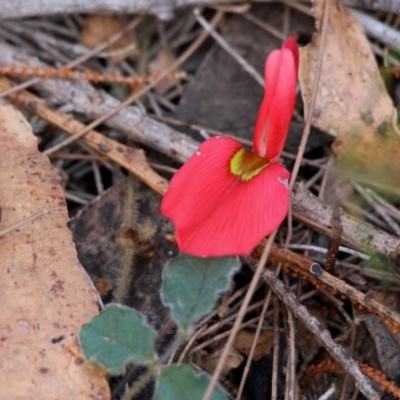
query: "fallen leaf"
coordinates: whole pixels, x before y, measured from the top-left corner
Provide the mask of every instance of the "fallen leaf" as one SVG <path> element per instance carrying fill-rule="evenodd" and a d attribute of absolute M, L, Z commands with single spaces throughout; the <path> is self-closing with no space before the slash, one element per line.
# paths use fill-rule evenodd
<path fill-rule="evenodd" d="M 135 182 L 132 202 L 132 196 L 130 179 L 126 179 L 118 184 L 112 186 L 87 206 L 82 209 L 68 224 L 72 232 L 80 261 L 94 281 L 104 279 L 113 285 L 114 292 L 118 287 L 122 267 L 125 261 L 125 248 L 117 244 L 116 237 L 121 228 L 127 221 L 127 210 L 133 207 L 140 238 L 140 225 L 157 226 L 158 230 L 152 240 L 151 248 L 137 249 L 131 263 L 131 282 L 129 288 L 129 300 L 128 305 L 139 311 L 146 316 L 148 322 L 158 330 L 169 316 L 169 308 L 162 303 L 160 297 L 160 288 L 162 284 L 162 272 L 166 263 L 177 250 L 163 238 L 164 232 L 173 230 L 172 224 L 159 213 L 160 196 L 141 182 Z"/>
<path fill-rule="evenodd" d="M 253 360 L 257 361 L 269 353 L 273 344 L 274 338 L 274 332 L 271 330 L 265 330 L 260 332 L 260 335 L 257 342 L 253 356 Z M 255 331 L 244 330 L 240 330 L 235 339 L 233 346 L 239 351 L 244 354 L 249 355 L 254 339 L 255 335 Z"/>
<path fill-rule="evenodd" d="M 97 299 L 85 272 L 78 261 L 71 234 L 66 226 L 68 219 L 67 208 L 63 193 L 49 159 L 37 151 L 37 140 L 32 133 L 31 128 L 20 112 L 10 106 L 0 106 L 0 130 L 2 149 L 0 182 L 2 215 L 1 227 L 5 228 L 44 208 L 50 212 L 0 237 L 2 264 L 0 275 L 2 286 L 0 293 L 1 310 L 0 315 L 1 353 L 0 362 L 0 399 L 110 399 L 109 389 L 102 370 L 94 368 L 85 362 L 77 340 L 80 326 L 98 313 Z"/>
<path fill-rule="evenodd" d="M 316 104 L 313 114 L 313 125 L 318 128 L 336 137 L 334 151 L 345 161 L 348 168 L 356 172 L 357 168 L 367 176 L 368 172 L 365 168 L 375 171 L 377 176 L 384 176 L 399 170 L 400 140 L 397 125 L 397 113 L 386 90 L 373 54 L 361 26 L 353 15 L 337 0 L 330 3 L 326 40 L 323 49 L 323 60 Z M 299 79 L 304 103 L 305 117 L 309 113 L 312 87 L 315 78 L 318 52 L 321 42 L 321 27 L 325 0 L 316 0 L 314 8 L 317 30 L 312 43 L 300 50 L 300 66 Z M 399 171 L 394 176 L 399 179 Z"/>
<path fill-rule="evenodd" d="M 162 48 L 157 55 L 157 56 L 153 62 L 149 63 L 149 71 L 152 75 L 157 76 L 161 74 L 165 70 L 169 68 L 176 60 L 175 56 L 172 53 L 168 48 Z M 155 87 L 158 92 L 163 92 L 167 88 L 178 80 L 172 76 L 168 76 L 160 81 Z"/>
<path fill-rule="evenodd" d="M 82 31 L 82 42 L 87 48 L 92 49 L 108 40 L 113 35 L 121 31 L 124 27 L 119 18 L 107 15 L 93 15 L 86 18 Z M 138 54 L 138 46 L 137 41 L 133 33 L 129 32 L 112 45 L 105 50 L 116 53 L 111 57 L 111 61 L 116 64 L 122 61 L 127 57 Z"/>
<path fill-rule="evenodd" d="M 377 356 L 383 372 L 391 379 L 395 379 L 398 374 L 398 369 L 400 358 L 400 340 L 399 336 L 389 330 L 387 326 L 384 322 L 379 320 L 373 315 L 364 315 L 363 319 L 370 334 L 375 343 Z M 397 302 L 397 295 L 384 293 L 376 291 L 368 290 L 367 296 L 377 301 L 388 308 L 390 310 L 396 312 L 398 311 Z"/>
<path fill-rule="evenodd" d="M 216 350 L 211 354 L 198 361 L 198 365 L 203 369 L 211 374 L 213 373 L 221 355 L 223 348 L 222 344 L 221 347 Z M 222 375 L 227 375 L 230 370 L 238 367 L 243 361 L 243 357 L 235 348 L 231 348 L 229 352 L 223 367 L 222 371 Z"/>

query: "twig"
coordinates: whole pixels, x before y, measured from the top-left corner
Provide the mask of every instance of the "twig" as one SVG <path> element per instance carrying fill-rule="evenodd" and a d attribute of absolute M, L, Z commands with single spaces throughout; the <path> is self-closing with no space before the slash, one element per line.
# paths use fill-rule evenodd
<path fill-rule="evenodd" d="M 295 394 L 296 382 L 296 375 L 295 364 L 296 358 L 295 335 L 295 322 L 293 318 L 293 314 L 289 308 L 286 308 L 287 313 L 287 317 L 285 319 L 286 324 L 287 340 L 287 353 L 286 384 L 286 388 L 285 399 L 290 400 L 296 398 Z"/>
<path fill-rule="evenodd" d="M 0 237 L 3 236 L 8 233 L 23 226 L 32 221 L 33 221 L 43 215 L 48 213 L 49 211 L 45 209 L 44 209 L 32 214 L 32 215 L 21 220 L 0 231 Z"/>
<path fill-rule="evenodd" d="M 242 14 L 241 14 L 243 18 L 251 22 L 255 25 L 266 31 L 281 40 L 285 40 L 285 38 L 284 34 L 273 26 L 258 18 L 249 12 L 246 13 Z"/>
<path fill-rule="evenodd" d="M 79 196 L 74 194 L 67 190 L 64 193 L 65 198 L 70 201 L 84 206 L 88 205 L 91 202 L 88 200 L 86 200 Z"/>
<path fill-rule="evenodd" d="M 336 197 L 332 206 L 331 227 L 332 225 L 332 236 L 330 246 L 327 255 L 325 266 L 327 271 L 334 274 L 334 269 L 338 252 L 339 252 L 342 231 L 341 216 L 341 210 L 339 206 L 339 202 Z"/>
<path fill-rule="evenodd" d="M 335 384 L 332 384 L 328 390 L 322 395 L 317 399 L 319 400 L 327 400 L 334 394 L 336 389 Z"/>
<path fill-rule="evenodd" d="M 372 17 L 358 10 L 352 9 L 351 8 L 351 12 L 357 19 L 361 24 L 365 30 L 367 34 L 380 42 L 384 43 L 388 47 L 392 48 L 400 52 L 400 32 L 383 23 Z"/>
<path fill-rule="evenodd" d="M 312 90 L 310 102 L 308 109 L 309 111 L 306 119 L 301 141 L 295 163 L 292 172 L 290 182 L 290 190 L 292 191 L 300 168 L 301 162 L 302 157 L 303 157 L 309 134 L 313 117 L 313 112 L 316 102 L 317 95 L 318 91 L 318 86 L 321 74 L 323 58 L 324 46 L 327 34 L 328 28 L 328 20 L 329 14 L 330 0 L 326 0 L 323 15 L 321 38 L 320 44 L 318 50 L 318 54 L 316 66 L 316 73 L 313 82 L 312 86 Z"/>
<path fill-rule="evenodd" d="M 250 364 L 251 364 L 261 331 L 265 317 L 266 312 L 270 301 L 271 296 L 271 292 L 269 289 L 268 292 L 263 303 L 263 307 L 260 315 L 253 341 L 242 375 L 238 391 L 236 396 L 236 400 L 241 400 L 242 394 L 248 373 L 250 369 Z"/>
<path fill-rule="evenodd" d="M 72 79 L 76 80 L 83 79 L 97 84 L 102 82 L 126 84 L 135 87 L 141 85 L 148 84 L 157 77 L 156 76 L 148 75 L 144 75 L 125 76 L 120 73 L 109 73 L 103 74 L 86 68 L 83 72 L 73 70 L 67 67 L 57 68 L 52 68 L 48 67 L 44 68 L 36 67 L 32 67 L 29 65 L 18 66 L 13 64 L 9 66 L 0 66 L 0 75 L 6 75 L 12 77 L 27 77 L 31 76 L 40 77 L 46 79 L 55 78 Z M 170 79 L 180 79 L 186 77 L 186 72 L 184 71 L 171 72 Z"/>
<path fill-rule="evenodd" d="M 350 327 L 351 331 L 351 340 L 350 351 L 350 355 L 353 356 L 356 338 L 356 333 L 358 325 L 355 321 Z M 346 372 L 343 384 L 340 400 L 344 400 L 346 399 L 346 395 L 347 387 L 350 376 L 347 372 Z"/>
<path fill-rule="evenodd" d="M 196 5 L 205 5 L 225 3 L 229 4 L 242 3 L 244 0 L 135 0 L 120 0 L 117 2 L 114 0 L 93 0 L 89 2 L 84 0 L 65 0 L 61 2 L 58 0 L 47 0 L 44 2 L 12 2 L 8 0 L 0 0 L 0 5 L 2 12 L 2 18 L 7 19 L 24 18 L 38 16 L 42 17 L 47 15 L 56 14 L 79 13 L 92 14 L 96 13 L 135 14 L 151 14 L 155 15 L 161 19 L 171 19 L 175 13 L 179 8 Z M 400 13 L 400 6 L 397 1 L 377 0 L 345 0 L 344 3 L 357 7 L 382 10 L 394 13 Z M 272 0 L 261 0 L 262 1 L 268 3 Z M 260 0 L 249 0 L 252 2 L 259 2 Z"/>
<path fill-rule="evenodd" d="M 390 215 L 387 214 L 385 208 L 379 205 L 374 199 L 371 194 L 366 191 L 363 187 L 356 182 L 352 180 L 352 184 L 360 195 L 371 205 L 387 224 L 395 233 L 396 235 L 400 237 L 400 226 L 392 219 Z"/>
<path fill-rule="evenodd" d="M 294 315 L 304 323 L 308 330 L 312 332 L 316 338 L 327 350 L 330 354 L 332 358 L 339 362 L 340 364 L 353 378 L 363 394 L 370 400 L 379 400 L 380 397 L 371 384 L 369 380 L 361 371 L 356 362 L 347 355 L 344 349 L 333 340 L 329 332 L 323 329 L 317 319 L 310 314 L 305 307 L 298 302 L 295 296 L 290 290 L 286 289 L 282 281 L 280 281 L 272 271 L 266 270 L 262 276 L 279 298 L 291 311 Z"/>
<path fill-rule="evenodd" d="M 232 326 L 231 330 L 226 331 L 214 336 L 206 341 L 198 345 L 191 350 L 191 355 L 193 352 L 193 354 L 213 344 L 214 343 L 220 343 L 222 339 L 223 339 L 231 334 L 233 328 Z M 259 321 L 259 317 L 257 316 L 247 321 L 242 323 L 239 327 L 239 330 L 253 325 Z"/>
<path fill-rule="evenodd" d="M 192 335 L 192 336 L 185 346 L 178 359 L 177 363 L 178 365 L 181 364 L 185 357 L 188 351 L 194 342 L 198 337 L 201 332 L 205 329 L 205 326 L 204 326 L 200 328 Z"/>
<path fill-rule="evenodd" d="M 245 286 L 236 291 L 229 299 L 227 302 L 227 306 L 228 306 L 235 300 L 240 297 L 247 291 L 249 285 L 245 285 Z M 210 313 L 205 317 L 196 325 L 197 329 L 199 329 L 204 326 L 209 321 L 218 314 L 218 309 L 216 309 Z"/>
<path fill-rule="evenodd" d="M 280 333 L 279 329 L 280 321 L 279 323 L 280 317 L 279 319 L 280 313 L 280 305 L 278 297 L 274 295 L 274 330 L 273 353 L 273 366 L 271 384 L 271 400 L 277 400 L 278 396 L 278 384 L 279 370 L 280 338 Z"/>
<path fill-rule="evenodd" d="M 388 379 L 386 375 L 382 372 L 374 368 L 367 364 L 360 362 L 357 363 L 362 372 L 371 379 L 375 381 L 381 388 L 381 389 L 394 396 L 395 398 L 400 399 L 400 389 L 394 381 Z M 315 376 L 320 373 L 331 372 L 329 373 L 336 372 L 342 373 L 346 371 L 340 363 L 329 360 L 325 360 L 316 365 L 312 365 L 309 370 L 308 376 L 303 378 L 303 384 L 307 382 L 311 378 Z M 357 390 L 352 397 L 352 399 L 358 398 Z"/>
<path fill-rule="evenodd" d="M 381 205 L 385 208 L 386 212 L 394 218 L 400 221 L 400 211 L 395 207 L 391 204 L 386 201 L 369 188 L 365 188 L 365 191 L 375 200 Z"/>
<path fill-rule="evenodd" d="M 104 191 L 104 187 L 100 170 L 99 165 L 96 161 L 92 161 L 91 163 L 94 177 L 97 193 L 98 194 L 102 194 Z"/>
<path fill-rule="evenodd" d="M 264 78 L 259 74 L 257 70 L 248 63 L 246 59 L 239 55 L 237 51 L 220 35 L 213 28 L 200 14 L 200 10 L 197 8 L 193 11 L 196 19 L 199 23 L 216 41 L 234 60 L 238 62 L 241 67 L 251 76 L 263 87 L 265 86 Z"/>
<path fill-rule="evenodd" d="M 352 301 L 356 302 L 359 309 L 364 308 L 371 311 L 376 316 L 383 318 L 388 326 L 392 331 L 399 332 L 400 328 L 400 314 L 397 313 L 387 308 L 367 295 L 355 289 L 346 283 L 324 271 L 319 264 L 314 264 L 309 268 L 312 275 L 318 278 L 318 280 L 326 284 L 331 288 L 335 288 L 338 292 L 343 294 Z"/>
<path fill-rule="evenodd" d="M 218 330 L 230 322 L 235 320 L 237 317 L 237 313 L 233 313 L 222 320 L 214 324 L 209 327 L 199 335 L 199 339 L 205 336 L 209 336 L 210 334 L 211 333 Z M 253 311 L 263 305 L 264 301 L 262 300 L 255 303 L 248 307 L 247 312 Z M 203 342 L 203 344 L 199 346 L 203 346 L 201 348 L 205 347 Z"/>
<path fill-rule="evenodd" d="M 275 245 L 273 245 L 270 253 L 269 262 L 275 266 L 282 264 L 283 271 L 287 273 L 291 272 L 294 277 L 300 275 L 305 279 L 309 281 L 319 288 L 328 288 L 332 294 L 338 294 L 349 299 L 358 309 L 363 309 L 367 310 L 372 314 L 385 321 L 386 325 L 395 333 L 400 332 L 400 314 L 391 310 L 339 279 L 324 271 L 319 264 L 283 248 L 279 248 Z M 256 249 L 252 254 L 257 257 L 266 241 L 263 241 Z"/>

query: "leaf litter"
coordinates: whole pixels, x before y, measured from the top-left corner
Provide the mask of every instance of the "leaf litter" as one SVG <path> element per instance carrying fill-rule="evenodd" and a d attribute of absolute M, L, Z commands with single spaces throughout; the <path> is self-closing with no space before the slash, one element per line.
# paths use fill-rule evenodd
<path fill-rule="evenodd" d="M 90 194 L 92 198 L 102 192 L 98 174 L 108 190 L 75 217 L 71 224 L 80 259 L 94 280 L 103 279 L 115 288 L 104 297 L 110 301 L 118 283 L 119 267 L 125 264 L 126 250 L 116 243 L 118 234 L 127 224 L 126 204 L 134 209 L 136 230 L 143 224 L 158 227 L 155 237 L 136 251 L 131 263 L 132 268 L 127 302 L 144 315 L 158 331 L 156 346 L 162 355 L 176 327 L 160 300 L 161 274 L 164 266 L 175 254 L 173 227 L 158 214 L 159 197 L 140 183 L 133 200 L 127 196 L 129 184 L 120 182 L 123 176 L 115 164 L 122 165 L 122 157 L 113 157 L 113 167 L 101 141 L 94 141 L 93 148 L 100 147 L 100 157 L 75 144 L 53 156 L 53 161 L 64 168 L 69 178 L 65 191 L 72 216 L 79 208 L 76 201 Z M 161 174 L 169 179 L 178 159 L 182 161 L 189 156 L 181 149 L 193 149 L 193 142 L 181 135 L 180 147 L 164 151 L 170 158 L 163 156 L 163 147 L 153 139 L 146 143 L 146 129 L 157 131 L 162 136 L 184 130 L 197 139 L 212 129 L 249 138 L 258 106 L 257 93 L 261 88 L 215 43 L 209 43 L 188 61 L 185 68 L 192 73 L 191 82 L 174 82 L 162 92 L 152 92 L 143 104 L 154 116 L 143 115 L 135 126 L 136 144 L 127 137 L 127 124 L 119 123 L 118 133 L 106 127 L 101 131 L 129 146 L 146 145 L 146 157 Z M 357 170 L 353 161 L 360 153 L 374 169 L 380 161 L 394 161 L 399 147 L 385 142 L 385 135 L 397 137 L 393 124 L 394 108 L 380 80 L 374 57 L 360 28 L 341 6 L 335 3 L 330 14 L 327 45 L 324 51 L 322 82 L 314 116 L 314 125 L 322 131 L 335 134 L 335 151 L 342 159 L 349 146 L 356 151 L 350 154 L 350 173 Z M 300 300 L 311 310 L 320 310 L 318 319 L 356 360 L 366 362 L 377 371 L 384 371 L 390 380 L 396 378 L 389 358 L 380 347 L 374 344 L 384 332 L 392 333 L 385 323 L 372 325 L 368 322 L 358 325 L 357 334 L 365 340 L 351 343 L 350 336 L 354 330 L 353 319 L 364 318 L 355 310 L 361 306 L 344 298 L 336 299 L 322 283 L 307 275 L 318 287 L 305 283 L 298 290 Z M 310 37 L 312 20 L 295 10 L 269 5 L 255 5 L 243 15 L 225 14 L 222 32 L 232 46 L 261 71 L 260 67 L 267 52 L 263 47 L 277 48 L 282 43 L 264 30 L 274 28 L 281 34 L 282 25 L 289 25 L 304 44 Z M 298 224 L 291 241 L 306 247 L 295 254 L 275 249 L 273 255 L 284 264 L 286 270 L 302 275 L 301 265 L 324 264 L 324 258 L 311 247 L 328 248 L 331 235 L 329 207 L 321 200 L 321 207 L 309 212 L 295 213 L 295 218 L 305 225 Z M 212 313 L 195 323 L 193 344 L 187 350 L 187 360 L 216 360 L 221 349 L 212 341 L 219 336 L 226 337 L 243 295 L 249 272 L 244 267 L 227 296 L 228 310 L 219 318 Z M 329 153 L 329 137 L 315 130 L 310 139 L 300 175 L 308 195 L 294 194 L 304 208 L 314 193 L 323 199 L 326 161 L 324 154 Z M 340 282 L 352 271 L 354 281 L 364 282 L 365 287 L 357 287 L 358 300 L 371 285 L 380 287 L 382 272 L 353 257 L 347 258 L 340 252 L 334 271 L 338 292 L 344 287 Z M 255 398 L 266 389 L 259 377 L 263 368 L 275 368 L 277 372 L 276 388 L 285 378 L 281 364 L 290 360 L 285 340 L 280 340 L 279 361 L 273 365 L 269 338 L 260 360 L 253 362 L 245 389 L 245 398 Z M 201 34 L 189 9 L 181 12 L 173 24 L 163 23 L 168 47 L 174 57 L 178 57 L 182 45 Z M 387 224 L 388 218 L 397 219 L 397 213 L 389 206 L 398 204 L 395 198 L 382 198 L 385 218 L 376 214 L 376 202 L 368 207 L 352 202 L 353 206 L 364 211 L 359 217 L 374 217 L 386 231 L 376 237 L 387 237 L 391 247 L 398 240 Z M 299 358 L 297 376 L 312 374 L 307 359 L 317 350 L 312 360 L 315 364 L 327 357 L 315 337 L 305 332 L 310 348 Z M 264 292 L 259 289 L 244 323 L 251 332 L 241 349 L 242 357 L 246 357 L 259 318 Z M 301 62 L 308 66 L 300 76 L 306 113 L 318 40 L 317 32 L 315 49 Z M 289 136 L 297 138 L 286 148 L 285 161 L 289 169 L 301 135 L 302 121 L 296 116 Z M 97 89 L 80 84 L 72 90 L 78 95 L 80 90 L 91 94 L 87 101 L 92 108 L 104 98 Z M 371 237 L 358 247 L 353 235 L 345 236 L 351 246 L 362 252 L 374 247 L 376 226 L 369 226 Z M 153 62 L 160 53 L 157 35 L 162 31 L 154 23 L 148 57 Z M 133 74 L 142 55 L 125 58 L 124 65 L 116 67 Z M 226 370 L 231 385 L 239 386 L 240 377 L 235 379 L 237 357 L 232 351 L 232 371 Z M 388 179 L 386 184 L 397 185 L 396 162 L 391 169 L 380 169 Z M 319 396 L 327 388 L 317 375 L 311 380 Z M 269 306 L 263 326 L 270 329 L 275 321 Z M 41 131 L 42 149 L 48 149 L 52 143 L 47 133 Z M 101 87 L 116 96 L 123 94 L 117 84 Z M 74 109 L 76 99 L 62 100 L 59 95 L 57 102 Z M 318 232 L 307 242 L 305 226 L 310 226 Z M 391 249 L 386 254 L 390 264 L 396 265 L 396 252 Z M 335 382 L 335 376 L 321 366 L 319 372 L 329 378 L 329 383 Z M 150 180 L 161 194 L 166 187 L 157 186 L 157 175 L 150 175 Z M 80 106 L 77 113 L 93 119 L 93 113 Z M 57 51 L 70 43 L 60 34 Z M 146 29 L 138 29 L 138 41 L 145 40 Z M 399 282 L 396 272 L 385 272 L 393 282 Z M 279 329 L 263 331 L 259 341 L 260 346 L 267 332 L 279 333 Z M 41 90 L 44 99 L 56 98 L 55 92 L 46 95 Z M 278 241 L 284 243 L 285 227 L 278 236 Z M 355 392 L 351 382 L 346 389 L 349 396 Z M 344 234 L 350 218 L 342 218 Z M 299 389 L 304 393 L 311 389 L 309 383 Z M 366 307 L 372 321 L 377 320 L 372 311 Z M 169 128 L 162 122 L 164 117 L 172 123 Z M 113 155 L 118 152 L 118 145 L 112 144 Z M 30 50 L 39 50 L 34 39 Z M 102 68 L 101 63 L 93 59 L 90 63 Z M 49 216 L 44 215 L 32 224 L 37 224 Z M 201 128 L 189 129 L 192 124 L 198 124 Z M 320 19 L 323 4 L 319 2 L 319 15 Z M 237 89 L 246 78 L 246 83 L 242 89 Z M 288 283 L 294 283 L 294 277 L 288 277 Z M 184 123 L 184 128 L 177 127 L 177 122 Z M 347 89 L 346 94 L 338 90 L 343 87 Z M 361 64 L 359 54 L 366 57 Z M 392 285 L 393 296 L 398 296 Z M 87 278 L 80 276 L 81 284 Z M 15 47 L 23 58 L 22 50 Z M 51 91 L 50 80 L 46 88 Z"/>

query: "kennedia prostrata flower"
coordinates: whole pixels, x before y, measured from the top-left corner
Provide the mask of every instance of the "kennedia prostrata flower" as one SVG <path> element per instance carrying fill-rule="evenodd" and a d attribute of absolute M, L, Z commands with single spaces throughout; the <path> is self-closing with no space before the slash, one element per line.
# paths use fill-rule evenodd
<path fill-rule="evenodd" d="M 294 108 L 299 59 L 298 48 L 294 39 L 290 37 L 281 50 L 275 50 L 268 56 L 265 67 L 265 79 L 266 89 L 255 127 L 253 141 L 254 150 L 249 152 L 237 141 L 228 137 L 216 137 L 206 140 L 189 160 L 174 176 L 167 192 L 162 201 L 161 210 L 164 215 L 172 220 L 175 226 L 178 245 L 181 251 L 200 257 L 236 255 L 242 255 L 250 253 L 260 240 L 277 228 L 286 216 L 289 204 L 289 195 L 288 182 L 290 174 L 278 161 L 285 143 Z"/>

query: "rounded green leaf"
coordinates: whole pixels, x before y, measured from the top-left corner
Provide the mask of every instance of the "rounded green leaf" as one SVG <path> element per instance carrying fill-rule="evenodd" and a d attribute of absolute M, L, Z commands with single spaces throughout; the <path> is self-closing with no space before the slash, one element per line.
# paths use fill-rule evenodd
<path fill-rule="evenodd" d="M 126 364 L 131 361 L 136 361 L 145 362 L 154 358 L 154 348 L 153 344 L 156 334 L 155 330 L 148 326 L 142 317 L 134 310 L 128 307 L 114 304 L 109 306 L 97 316 L 93 317 L 89 323 L 82 326 L 79 336 L 81 346 L 84 354 L 87 360 L 94 363 L 98 363 L 108 370 L 110 374 L 115 375 L 122 373 Z"/>
<path fill-rule="evenodd" d="M 162 371 L 156 390 L 154 400 L 202 400 L 204 394 L 208 386 L 210 379 L 208 375 L 203 373 L 197 374 L 189 365 L 175 365 L 173 364 Z M 214 391 L 211 400 L 227 400 L 228 398 L 222 388 L 217 386 Z"/>
<path fill-rule="evenodd" d="M 182 253 L 165 267 L 163 275 L 164 283 L 162 294 L 163 301 L 171 306 L 173 317 L 177 322 L 183 334 L 188 334 L 191 325 L 198 321 L 202 316 L 212 311 L 220 294 L 229 288 L 231 277 L 235 271 L 239 268 L 240 264 L 237 257 L 229 257 L 199 258 Z"/>

